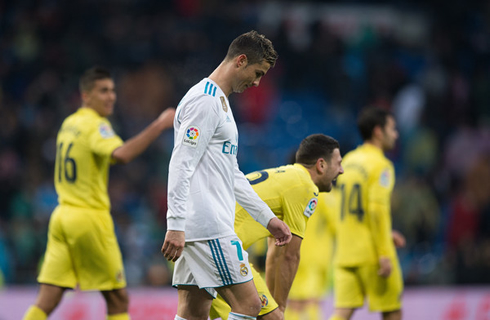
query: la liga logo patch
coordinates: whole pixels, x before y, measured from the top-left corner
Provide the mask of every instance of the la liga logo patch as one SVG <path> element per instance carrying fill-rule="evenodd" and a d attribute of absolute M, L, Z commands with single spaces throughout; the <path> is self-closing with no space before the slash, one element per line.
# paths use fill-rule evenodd
<path fill-rule="evenodd" d="M 200 135 L 200 129 L 196 126 L 189 126 L 186 130 L 183 139 L 183 144 L 192 147 L 197 147 Z"/>
<path fill-rule="evenodd" d="M 314 212 L 317 206 L 318 202 L 317 198 L 312 198 L 308 203 L 308 204 L 305 209 L 304 214 L 306 216 L 309 218 Z"/>
<path fill-rule="evenodd" d="M 110 138 L 114 136 L 115 135 L 114 132 L 111 127 L 107 124 L 105 123 L 103 123 L 99 125 L 99 131 L 100 135 L 104 138 Z"/>

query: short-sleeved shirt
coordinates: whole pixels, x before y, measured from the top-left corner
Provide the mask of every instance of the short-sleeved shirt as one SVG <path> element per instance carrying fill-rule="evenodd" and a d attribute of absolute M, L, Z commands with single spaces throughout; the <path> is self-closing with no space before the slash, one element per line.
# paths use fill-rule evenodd
<path fill-rule="evenodd" d="M 378 262 L 379 257 L 396 257 L 396 251 L 391 236 L 391 194 L 395 183 L 394 168 L 390 160 L 385 157 L 381 149 L 369 144 L 365 144 L 346 154 L 343 160 L 344 174 L 338 177 L 337 182 L 340 198 L 340 209 L 336 216 L 336 236 L 337 242 L 335 259 L 336 265 L 349 267 Z"/>
<path fill-rule="evenodd" d="M 253 188 L 264 202 L 267 204 L 275 215 L 289 226 L 291 233 L 302 238 L 304 237 L 308 218 L 313 214 L 316 208 L 318 201 L 319 190 L 312 180 L 308 171 L 301 164 L 293 164 L 251 173 L 246 176 Z M 235 231 L 240 239 L 242 240 L 244 249 L 261 239 L 271 236 L 269 232 L 249 216 L 244 208 L 237 204 L 235 222 Z"/>
<path fill-rule="evenodd" d="M 108 174 L 112 152 L 123 144 L 121 138 L 115 134 L 111 125 L 107 118 L 101 116 L 93 109 L 82 107 L 65 119 L 58 133 L 57 140 L 56 160 L 54 180 L 59 204 L 83 208 L 89 208 L 99 210 L 110 210 L 110 202 L 107 190 Z"/>

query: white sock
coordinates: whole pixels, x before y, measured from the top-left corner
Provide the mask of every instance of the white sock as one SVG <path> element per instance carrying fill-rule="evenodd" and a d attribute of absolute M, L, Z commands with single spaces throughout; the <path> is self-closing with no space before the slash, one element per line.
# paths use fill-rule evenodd
<path fill-rule="evenodd" d="M 176 315 L 174 319 L 175 320 L 186 320 L 186 319 L 181 317 L 177 315 Z"/>
<path fill-rule="evenodd" d="M 249 316 L 241 314 L 230 312 L 228 318 L 228 320 L 256 320 L 256 317 Z"/>

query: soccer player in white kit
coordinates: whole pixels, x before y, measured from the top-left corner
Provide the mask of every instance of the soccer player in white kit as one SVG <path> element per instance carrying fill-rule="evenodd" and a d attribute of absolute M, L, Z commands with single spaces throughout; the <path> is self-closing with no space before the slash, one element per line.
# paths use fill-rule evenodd
<path fill-rule="evenodd" d="M 276 217 L 267 205 L 257 195 L 239 168 L 237 163 L 238 133 L 228 97 L 233 92 L 240 93 L 252 86 L 258 86 L 261 79 L 275 63 L 277 55 L 270 40 L 253 30 L 237 37 L 231 44 L 224 60 L 211 74 L 189 90 L 179 104 L 174 121 L 174 147 L 169 167 L 167 224 L 168 228 L 161 251 L 167 260 L 176 261 L 172 284 L 178 288 L 178 309 L 175 319 L 207 319 L 212 301 L 218 292 L 231 307 L 230 320 L 255 319 L 261 309 L 261 302 L 253 282 L 247 254 L 234 231 L 235 207 L 237 201 L 253 218 L 267 228 L 276 239 L 276 245 L 286 245 L 291 239 L 292 235 L 287 225 Z"/>

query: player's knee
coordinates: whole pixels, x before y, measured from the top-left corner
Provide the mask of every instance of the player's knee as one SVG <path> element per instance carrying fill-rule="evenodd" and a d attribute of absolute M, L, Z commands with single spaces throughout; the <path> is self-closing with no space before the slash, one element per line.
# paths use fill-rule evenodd
<path fill-rule="evenodd" d="M 259 299 L 257 295 L 256 297 L 251 297 L 245 301 L 241 301 L 240 305 L 236 305 L 232 306 L 232 313 L 243 314 L 248 316 L 257 317 L 261 310 L 262 306 L 260 299 Z"/>
<path fill-rule="evenodd" d="M 258 316 L 262 308 L 262 304 L 261 300 L 260 300 L 257 295 L 257 299 L 254 299 L 251 306 L 251 311 L 253 316 Z"/>
<path fill-rule="evenodd" d="M 103 293 L 104 297 L 106 301 L 109 314 L 122 313 L 128 311 L 129 301 L 129 297 L 126 289 L 120 289 L 104 292 Z"/>

